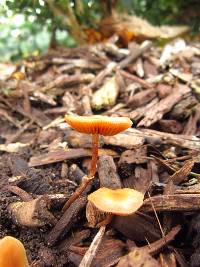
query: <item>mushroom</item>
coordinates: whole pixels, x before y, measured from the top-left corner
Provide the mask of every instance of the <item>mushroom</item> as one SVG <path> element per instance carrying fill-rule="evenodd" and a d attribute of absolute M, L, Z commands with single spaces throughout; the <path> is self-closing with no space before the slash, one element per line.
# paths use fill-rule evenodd
<path fill-rule="evenodd" d="M 88 195 L 88 202 L 86 210 L 86 216 L 91 226 L 101 226 L 107 224 L 111 221 L 113 215 L 126 216 L 130 215 L 137 211 L 143 203 L 144 195 L 140 192 L 136 190 L 128 188 L 118 189 L 111 189 L 103 187 Z"/>
<path fill-rule="evenodd" d="M 29 267 L 25 249 L 23 245 L 19 240 L 15 238 L 10 236 L 7 236 L 0 240 L 0 267 Z"/>
<path fill-rule="evenodd" d="M 115 135 L 125 130 L 132 126 L 132 122 L 129 118 L 125 117 L 112 117 L 97 115 L 86 116 L 82 116 L 66 115 L 65 118 L 66 122 L 73 128 L 81 133 L 92 134 L 92 154 L 91 167 L 88 176 L 83 179 L 82 183 L 73 194 L 66 203 L 62 209 L 65 210 L 77 199 L 87 186 L 93 179 L 96 172 L 96 168 L 98 156 L 98 151 L 99 135 L 110 136 Z"/>

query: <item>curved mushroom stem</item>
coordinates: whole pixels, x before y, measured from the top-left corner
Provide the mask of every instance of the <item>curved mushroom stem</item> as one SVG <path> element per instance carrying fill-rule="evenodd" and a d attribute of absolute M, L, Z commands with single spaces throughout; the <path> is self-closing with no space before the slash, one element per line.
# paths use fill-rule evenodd
<path fill-rule="evenodd" d="M 96 133 L 92 135 L 92 155 L 91 166 L 89 174 L 88 173 L 88 178 L 90 178 L 94 177 L 94 176 L 96 172 L 97 163 L 98 155 L 98 147 L 99 139 L 99 135 L 100 134 Z"/>
<path fill-rule="evenodd" d="M 96 172 L 97 162 L 98 156 L 98 152 L 99 134 L 97 133 L 92 135 L 92 155 L 91 166 L 90 171 L 87 177 L 84 177 L 81 184 L 75 191 L 68 200 L 65 204 L 62 209 L 63 212 L 67 210 L 71 205 L 82 193 L 92 181 Z"/>

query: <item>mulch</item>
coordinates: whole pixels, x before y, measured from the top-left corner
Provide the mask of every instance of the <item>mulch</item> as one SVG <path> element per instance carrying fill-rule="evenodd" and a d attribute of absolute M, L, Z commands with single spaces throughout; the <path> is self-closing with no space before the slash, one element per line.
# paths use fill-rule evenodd
<path fill-rule="evenodd" d="M 104 43 L 73 48 L 58 47 L 44 55 L 28 58 L 15 64 L 4 64 L 0 79 L 0 191 L 0 237 L 11 235 L 20 239 L 25 246 L 31 266 L 78 266 L 85 255 L 90 258 L 91 264 L 82 266 L 194 266 L 199 266 L 200 251 L 199 236 L 200 184 L 200 103 L 200 46 L 198 42 L 179 39 L 172 40 L 161 46 L 151 41 L 146 41 L 142 43 L 130 42 L 127 48 L 118 48 L 115 37 Z M 100 138 L 98 169 L 93 184 L 63 213 L 62 206 L 78 186 L 83 178 L 89 172 L 91 157 L 91 136 L 77 132 L 65 123 L 64 114 L 122 116 L 132 119 L 133 127 L 119 134 Z M 90 227 L 86 218 L 87 195 L 100 187 L 117 188 L 127 187 L 136 189 L 144 194 L 144 203 L 136 213 L 128 217 L 115 216 L 105 229 Z M 99 241 L 92 245 L 94 238 Z"/>

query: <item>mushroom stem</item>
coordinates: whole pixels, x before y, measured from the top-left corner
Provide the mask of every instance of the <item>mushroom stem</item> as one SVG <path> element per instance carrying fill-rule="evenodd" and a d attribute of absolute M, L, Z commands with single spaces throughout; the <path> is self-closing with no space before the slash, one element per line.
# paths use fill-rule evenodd
<path fill-rule="evenodd" d="M 99 138 L 99 134 L 97 133 L 93 134 L 92 135 L 92 154 L 91 167 L 88 177 L 89 178 L 95 177 L 94 176 L 96 172 L 97 163 L 98 155 L 98 148 Z"/>
<path fill-rule="evenodd" d="M 92 181 L 96 172 L 97 161 L 98 157 L 98 152 L 99 134 L 97 133 L 93 134 L 92 135 L 92 156 L 90 172 L 89 172 L 88 176 L 84 177 L 81 184 L 76 190 L 70 197 L 63 207 L 62 210 L 63 212 L 67 210 L 71 205 L 82 193 Z"/>

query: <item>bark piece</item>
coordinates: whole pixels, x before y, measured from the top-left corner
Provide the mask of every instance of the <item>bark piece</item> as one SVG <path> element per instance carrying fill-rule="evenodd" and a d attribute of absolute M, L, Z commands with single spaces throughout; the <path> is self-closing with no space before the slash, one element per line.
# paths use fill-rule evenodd
<path fill-rule="evenodd" d="M 188 96 L 178 102 L 173 108 L 170 114 L 172 118 L 177 119 L 184 119 L 191 115 L 192 114 L 192 110 L 194 106 L 198 104 L 198 102 L 196 98 L 192 95 L 188 95 Z"/>
<path fill-rule="evenodd" d="M 85 83 L 93 81 L 94 75 L 89 73 L 84 73 L 86 74 L 78 74 L 72 75 L 64 74 L 59 76 L 54 80 L 48 83 L 49 84 L 45 86 L 41 88 L 40 87 L 40 91 L 44 93 L 49 90 L 55 87 L 60 87 L 72 85 L 80 83 Z"/>
<path fill-rule="evenodd" d="M 86 267 L 84 266 L 90 267 L 92 262 L 94 258 L 97 254 L 97 252 L 102 241 L 105 231 L 105 226 L 101 226 L 101 227 L 96 235 L 93 240 L 89 247 L 80 263 L 79 267 Z"/>
<path fill-rule="evenodd" d="M 138 148 L 130 150 L 127 150 L 121 154 L 119 162 L 118 161 L 119 166 L 123 164 L 130 164 L 134 163 L 139 164 L 146 163 L 147 161 L 147 147 L 145 146 L 143 146 Z"/>
<path fill-rule="evenodd" d="M 77 132 L 77 131 L 70 129 L 68 130 L 67 131 L 65 137 L 66 141 L 74 148 L 91 148 L 92 146 L 92 141 L 90 135 Z"/>
<path fill-rule="evenodd" d="M 9 204 L 8 209 L 14 222 L 19 225 L 23 226 L 32 227 L 40 227 L 45 225 L 49 223 L 53 225 L 56 221 L 54 217 L 47 209 L 47 202 L 44 197 L 39 197 L 39 198 L 26 202 L 17 202 Z"/>
<path fill-rule="evenodd" d="M 67 253 L 70 246 L 74 246 L 83 242 L 83 240 L 89 238 L 90 234 L 90 230 L 88 229 L 84 229 L 86 230 L 79 231 L 79 230 L 74 233 L 69 237 L 67 237 L 63 240 L 59 246 L 59 250 L 64 253 Z"/>
<path fill-rule="evenodd" d="M 144 168 L 139 165 L 138 164 L 135 168 L 134 174 L 130 176 L 127 178 L 123 179 L 123 187 L 129 187 L 137 190 L 145 194 L 149 188 L 152 181 L 152 177 L 150 172 L 149 170 Z"/>
<path fill-rule="evenodd" d="M 86 149 L 78 148 L 76 149 L 69 149 L 67 150 L 61 149 L 57 151 L 47 153 L 42 155 L 36 156 L 31 157 L 29 163 L 29 167 L 45 165 L 48 164 L 62 161 L 66 160 L 71 159 L 86 157 L 91 156 L 91 151 L 90 149 Z M 109 154 L 113 156 L 117 156 L 117 153 L 111 150 L 107 149 L 99 149 L 99 154 Z"/>
<path fill-rule="evenodd" d="M 122 241 L 114 239 L 110 239 L 104 238 L 106 239 L 103 239 L 98 251 L 97 255 L 94 259 L 90 267 L 101 266 L 107 267 L 112 266 L 118 262 L 121 257 L 125 254 L 127 248 L 125 244 Z M 71 246 L 70 248 L 69 257 L 70 261 L 74 263 L 77 267 L 79 265 L 83 256 L 87 250 L 88 248 L 79 247 Z"/>
<path fill-rule="evenodd" d="M 135 249 L 125 256 L 121 258 L 119 262 L 116 267 L 122 267 L 126 266 L 133 267 L 158 267 L 160 266 L 158 262 L 153 257 L 149 255 L 148 251 L 144 250 L 140 250 L 136 248 Z"/>
<path fill-rule="evenodd" d="M 144 138 L 138 135 L 132 136 L 129 133 L 128 135 L 128 131 L 127 131 L 118 134 L 114 136 L 103 136 L 103 140 L 105 144 L 110 145 L 125 147 L 125 148 L 130 149 L 134 148 L 139 147 L 144 144 Z"/>
<path fill-rule="evenodd" d="M 145 250 L 147 249 L 150 254 L 153 255 L 157 253 L 165 246 L 174 239 L 177 234 L 178 234 L 181 229 L 181 227 L 182 226 L 178 225 L 174 227 L 173 227 L 170 232 L 165 235 L 165 237 L 163 237 L 160 239 L 150 244 L 150 247 L 149 244 L 145 246 L 140 248 L 142 251 L 143 249 Z"/>
<path fill-rule="evenodd" d="M 52 246 L 59 241 L 62 237 L 68 233 L 72 226 L 75 220 L 77 220 L 77 219 L 80 214 L 80 213 L 85 206 L 87 201 L 85 197 L 80 197 L 66 210 L 60 219 L 54 227 L 47 236 L 46 239 L 47 244 L 50 246 Z"/>
<path fill-rule="evenodd" d="M 32 107 L 32 112 L 30 113 L 26 113 L 24 109 L 18 104 L 19 105 L 17 105 L 13 107 L 12 108 L 25 117 L 29 118 L 31 121 L 35 122 L 38 126 L 43 127 L 48 124 L 50 123 L 50 119 L 41 111 L 39 109 L 33 108 Z"/>
<path fill-rule="evenodd" d="M 199 138 L 195 136 L 185 135 L 167 133 L 149 129 L 140 129 L 140 131 L 139 131 L 135 129 L 131 128 L 126 133 L 133 136 L 138 136 L 143 137 L 148 144 L 156 145 L 164 145 L 164 144 L 182 147 L 194 150 L 199 150 L 200 148 L 200 140 Z"/>
<path fill-rule="evenodd" d="M 150 59 L 151 59 L 150 57 L 149 59 L 144 61 L 143 67 L 144 67 L 145 76 L 150 77 L 154 77 L 158 75 L 158 66 L 155 65 L 155 63 L 153 64 Z"/>
<path fill-rule="evenodd" d="M 155 218 L 146 215 L 139 212 L 129 216 L 124 217 L 120 216 L 115 216 L 112 222 L 112 226 L 128 238 L 132 240 L 142 242 L 140 241 L 145 241 L 146 239 L 150 242 L 152 242 L 160 238 L 161 236 L 160 230 L 157 223 Z"/>
<path fill-rule="evenodd" d="M 159 98 L 163 99 L 164 98 L 171 94 L 172 90 L 172 86 L 168 84 L 165 84 L 159 83 L 157 87 L 157 91 L 158 91 Z"/>
<path fill-rule="evenodd" d="M 130 115 L 129 115 L 132 120 L 137 121 L 146 115 L 149 111 L 150 110 L 159 102 L 158 98 L 154 98 L 154 99 L 147 104 L 147 105 L 137 108 L 130 113 Z"/>
<path fill-rule="evenodd" d="M 194 108 L 194 112 L 190 117 L 184 129 L 183 133 L 187 135 L 193 135 L 197 134 L 198 123 L 200 119 L 200 105 L 198 105 Z"/>
<path fill-rule="evenodd" d="M 177 171 L 172 175 L 171 175 L 169 179 L 175 184 L 179 184 L 187 179 L 187 177 L 190 173 L 194 165 L 194 161 L 186 161 L 184 165 Z"/>
<path fill-rule="evenodd" d="M 78 184 L 80 184 L 82 180 L 82 179 L 86 174 L 80 169 L 78 165 L 74 164 L 73 164 L 69 167 L 68 178 L 71 180 L 77 183 Z"/>
<path fill-rule="evenodd" d="M 22 159 L 17 157 L 18 158 L 13 157 L 15 158 L 11 158 L 10 166 L 11 170 L 14 175 L 10 178 L 9 179 L 9 183 L 13 185 L 17 185 L 18 186 L 29 193 L 34 193 L 40 195 L 48 192 L 49 190 L 49 182 L 47 177 L 43 177 L 42 172 L 38 169 L 33 168 L 29 168 L 27 162 Z"/>
<path fill-rule="evenodd" d="M 174 120 L 167 120 L 161 119 L 163 120 L 159 120 L 159 124 L 162 130 L 169 133 L 179 134 L 180 133 L 183 131 L 183 126 L 178 121 Z"/>
<path fill-rule="evenodd" d="M 112 157 L 107 155 L 103 155 L 99 157 L 98 171 L 100 183 L 100 187 L 104 187 L 114 189 L 121 188 L 121 183 L 120 178 L 117 172 L 115 164 Z"/>
<path fill-rule="evenodd" d="M 64 107 L 66 107 L 66 113 L 71 112 L 75 112 L 77 107 L 77 103 L 75 98 L 70 92 L 66 91 L 62 98 L 62 102 Z"/>
<path fill-rule="evenodd" d="M 151 178 L 152 178 L 148 169 L 145 169 L 140 166 L 137 166 L 135 170 L 135 171 L 134 188 L 141 192 L 145 194 L 149 188 L 150 187 L 150 183 L 152 182 Z"/>
<path fill-rule="evenodd" d="M 138 93 L 137 93 L 130 97 L 130 99 L 128 101 L 128 106 L 134 109 L 142 106 L 148 103 L 153 100 L 156 96 L 156 91 L 154 89 L 150 89 L 148 90 L 144 90 Z"/>
<path fill-rule="evenodd" d="M 184 85 L 178 84 L 173 89 L 172 93 L 168 96 L 160 101 L 154 108 L 150 110 L 148 114 L 146 115 L 144 119 L 143 119 L 139 122 L 138 127 L 141 126 L 149 127 L 150 126 L 154 123 L 161 119 L 163 116 L 165 114 L 170 111 L 175 104 L 183 98 L 186 94 L 190 92 L 190 88 L 189 87 Z"/>
<path fill-rule="evenodd" d="M 148 198 L 144 200 L 144 203 L 140 210 L 143 212 L 153 212 L 151 201 L 152 200 L 154 206 L 156 211 L 188 211 L 199 210 L 200 208 L 200 194 L 175 194 L 173 195 L 163 195 L 155 196 L 151 197 L 151 200 Z"/>

